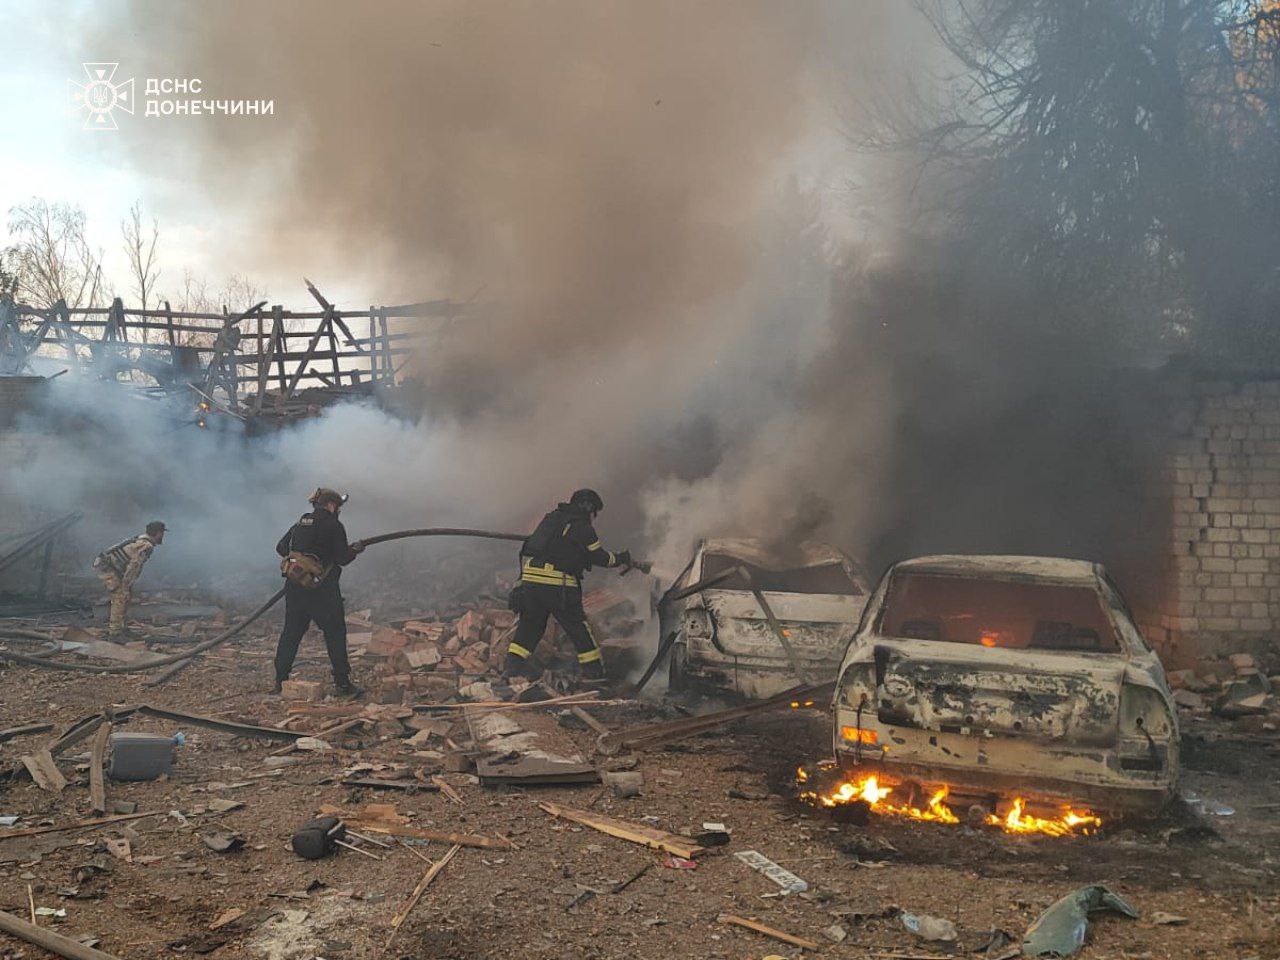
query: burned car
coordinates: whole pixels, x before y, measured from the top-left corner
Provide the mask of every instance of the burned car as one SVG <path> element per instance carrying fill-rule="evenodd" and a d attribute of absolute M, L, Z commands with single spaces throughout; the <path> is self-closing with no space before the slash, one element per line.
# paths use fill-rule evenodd
<path fill-rule="evenodd" d="M 758 540 L 719 539 L 701 541 L 685 569 L 658 603 L 659 624 L 664 644 L 670 646 L 669 677 L 671 690 L 695 688 L 753 698 L 766 698 L 803 683 L 829 681 L 837 672 L 846 639 L 859 618 L 867 595 L 866 581 L 854 560 L 824 543 L 803 543 L 783 556 L 767 550 Z"/>
<path fill-rule="evenodd" d="M 1081 799 L 1107 810 L 1156 811 L 1170 799 L 1179 770 L 1177 715 L 1161 663 L 1142 638 L 1118 589 L 1100 565 L 1086 561 L 1014 556 L 930 556 L 894 564 L 877 585 L 844 658 L 833 699 L 835 754 L 844 771 L 876 769 L 991 806 L 1011 793 L 1041 800 Z"/>

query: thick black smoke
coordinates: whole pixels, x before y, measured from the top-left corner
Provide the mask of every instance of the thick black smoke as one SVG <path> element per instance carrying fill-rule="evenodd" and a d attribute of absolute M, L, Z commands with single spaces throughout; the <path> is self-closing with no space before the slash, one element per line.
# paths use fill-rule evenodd
<path fill-rule="evenodd" d="M 175 5 L 137 2 L 96 9 L 83 37 L 86 51 L 129 38 L 137 75 L 199 76 L 222 97 L 273 97 L 277 114 L 266 124 L 211 118 L 126 127 L 119 142 L 139 171 L 179 175 L 242 213 L 247 230 L 233 245 L 322 280 L 326 270 L 358 275 L 393 299 L 474 295 L 493 306 L 484 324 L 459 324 L 417 360 L 429 394 L 422 424 L 411 428 L 364 409 L 342 410 L 274 443 L 274 462 L 247 499 L 233 475 L 259 476 L 252 449 L 223 460 L 230 473 L 208 500 L 181 493 L 190 528 L 210 531 L 215 557 L 264 548 L 316 483 L 346 486 L 384 527 L 444 522 L 528 528 L 548 505 L 579 485 L 600 487 L 609 505 L 600 526 L 610 541 L 651 551 L 673 573 L 699 535 L 823 536 L 879 565 L 899 555 L 940 550 L 1049 553 L 1112 558 L 1145 541 L 1140 503 L 1149 461 L 1116 424 L 1129 416 L 1132 352 L 1097 331 L 1107 325 L 1052 287 L 986 257 L 971 235 L 919 219 L 918 199 L 945 206 L 952 183 L 900 169 L 898 159 L 847 156 L 853 194 L 791 184 L 857 103 L 876 98 L 906 72 L 918 81 L 938 53 L 920 40 L 927 29 L 906 4 L 646 3 L 387 3 L 368 10 L 343 3 Z M 868 216 L 857 239 L 827 230 L 852 204 Z M 872 76 L 856 50 L 891 64 Z M 236 524 L 216 522 L 235 500 Z"/>

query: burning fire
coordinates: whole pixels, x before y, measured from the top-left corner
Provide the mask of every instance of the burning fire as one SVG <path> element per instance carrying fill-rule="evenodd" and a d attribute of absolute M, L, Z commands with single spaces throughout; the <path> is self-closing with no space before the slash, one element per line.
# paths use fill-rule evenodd
<path fill-rule="evenodd" d="M 999 826 L 1011 833 L 1042 833 L 1054 836 L 1062 836 L 1070 834 L 1078 830 L 1086 835 L 1102 825 L 1101 819 L 1088 811 L 1077 811 L 1068 806 L 1064 806 L 1062 814 L 1054 819 L 1044 819 L 1024 813 L 1025 801 L 1021 798 L 1014 798 L 1010 809 L 1003 819 L 995 815 L 990 815 L 987 822 Z"/>
<path fill-rule="evenodd" d="M 826 793 L 813 789 L 801 789 L 800 798 L 825 808 L 831 808 L 862 800 L 874 813 L 924 821 L 958 824 L 961 818 L 946 804 L 951 789 L 944 785 L 933 792 L 922 807 L 893 799 L 894 786 L 882 784 L 881 779 L 872 773 L 853 780 L 845 780 Z M 1010 833 L 1021 834 L 1037 833 L 1052 836 L 1087 834 L 1101 826 L 1102 820 L 1094 814 L 1064 805 L 1061 814 L 1054 818 L 1042 818 L 1026 813 L 1026 800 L 1017 796 L 1003 816 L 993 813 L 986 815 L 984 822 Z M 797 773 L 797 780 L 802 786 L 808 782 L 809 774 L 802 766 Z"/>

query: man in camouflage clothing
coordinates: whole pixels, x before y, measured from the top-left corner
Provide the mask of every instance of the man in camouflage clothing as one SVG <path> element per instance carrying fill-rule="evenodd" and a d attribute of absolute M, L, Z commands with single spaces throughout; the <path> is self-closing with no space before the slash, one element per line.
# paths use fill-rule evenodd
<path fill-rule="evenodd" d="M 117 640 L 125 637 L 125 620 L 133 585 L 156 546 L 163 542 L 166 526 L 160 520 L 147 524 L 145 534 L 130 538 L 105 550 L 95 559 L 93 566 L 109 595 L 108 639 Z"/>

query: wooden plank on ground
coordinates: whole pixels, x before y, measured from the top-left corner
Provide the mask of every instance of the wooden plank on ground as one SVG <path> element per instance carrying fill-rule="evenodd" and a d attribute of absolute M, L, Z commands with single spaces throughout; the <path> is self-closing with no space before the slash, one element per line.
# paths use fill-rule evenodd
<path fill-rule="evenodd" d="M 6 912 L 0 911 L 0 930 L 8 934 L 69 960 L 117 960 L 115 956 L 82 944 L 76 940 L 46 928 L 38 926 Z"/>
<path fill-rule="evenodd" d="M 82 820 L 73 823 L 61 825 L 18 829 L 0 833 L 0 842 L 11 839 L 79 829 L 96 827 L 108 824 L 155 816 L 163 816 L 163 811 L 149 811 Z"/>
<path fill-rule="evenodd" d="M 21 762 L 31 776 L 36 785 L 42 789 L 56 793 L 60 792 L 66 787 L 68 782 L 56 765 L 49 750 L 45 749 L 21 758 Z"/>
<path fill-rule="evenodd" d="M 540 802 L 538 806 L 552 816 L 573 821 L 607 834 L 655 849 L 661 850 L 686 859 L 693 858 L 706 851 L 690 839 L 642 825 L 636 824 L 595 813 L 550 802 Z"/>
<path fill-rule="evenodd" d="M 570 711 L 573 715 L 583 722 L 590 728 L 598 734 L 606 734 L 611 732 L 609 728 L 598 720 L 584 709 L 578 706 L 571 706 Z"/>
<path fill-rule="evenodd" d="M 33 723 L 0 730 L 0 744 L 21 736 L 47 732 L 53 729 L 53 723 Z"/>
<path fill-rule="evenodd" d="M 789 934 L 756 921 L 726 913 L 722 913 L 718 917 L 719 922 L 748 929 L 774 939 L 802 949 L 817 950 L 820 946 L 817 942 Z"/>
<path fill-rule="evenodd" d="M 348 822 L 363 831 L 405 838 L 444 842 L 466 847 L 493 849 L 513 849 L 514 845 L 505 839 L 430 830 L 403 825 L 378 821 L 353 820 Z"/>
<path fill-rule="evenodd" d="M 448 863 L 463 847 L 459 844 L 455 844 L 437 861 L 427 870 L 403 905 L 397 911 L 391 922 L 393 933 L 404 921 L 416 905 L 429 885 L 440 872 Z"/>
<path fill-rule="evenodd" d="M 100 815 L 105 814 L 106 805 L 104 775 L 105 752 L 112 725 L 104 723 L 97 731 L 92 745 L 89 774 L 90 780 L 90 789 L 91 811 Z"/>

